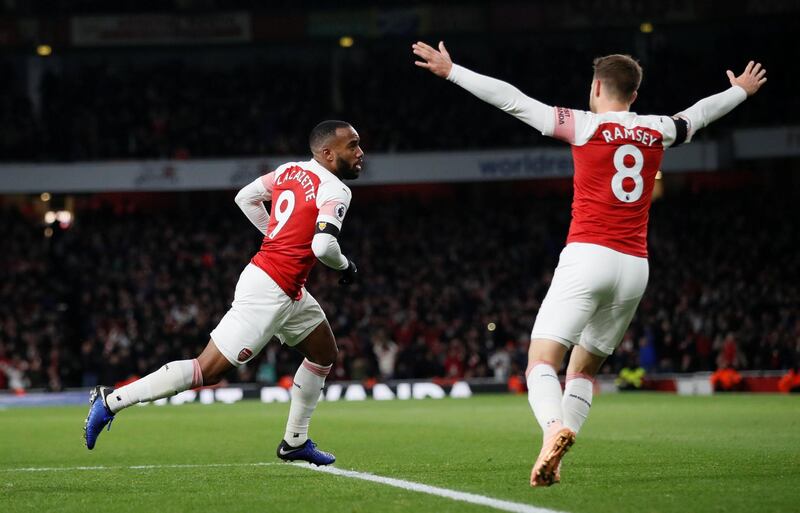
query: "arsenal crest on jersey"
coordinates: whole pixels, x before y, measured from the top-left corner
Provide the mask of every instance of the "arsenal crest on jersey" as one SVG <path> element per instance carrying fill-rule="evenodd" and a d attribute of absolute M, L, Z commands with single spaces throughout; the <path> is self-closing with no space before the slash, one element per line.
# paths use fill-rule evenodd
<path fill-rule="evenodd" d="M 248 360 L 252 355 L 253 354 L 251 350 L 247 348 L 243 348 L 239 353 L 237 359 L 240 362 L 244 362 Z"/>

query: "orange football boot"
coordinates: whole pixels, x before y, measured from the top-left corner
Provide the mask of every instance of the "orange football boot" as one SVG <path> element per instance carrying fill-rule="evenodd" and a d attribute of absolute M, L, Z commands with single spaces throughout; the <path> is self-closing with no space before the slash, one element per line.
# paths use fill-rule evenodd
<path fill-rule="evenodd" d="M 545 442 L 535 464 L 532 469 L 530 483 L 532 487 L 548 486 L 560 482 L 560 465 L 562 459 L 569 449 L 575 442 L 576 434 L 568 428 L 561 428 Z"/>

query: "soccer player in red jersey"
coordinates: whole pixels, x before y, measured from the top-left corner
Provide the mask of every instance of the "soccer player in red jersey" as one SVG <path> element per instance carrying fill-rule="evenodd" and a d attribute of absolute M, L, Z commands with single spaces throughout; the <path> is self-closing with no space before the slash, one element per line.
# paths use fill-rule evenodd
<path fill-rule="evenodd" d="M 277 449 L 278 457 L 285 460 L 304 460 L 321 466 L 335 462 L 335 456 L 318 449 L 308 437 L 308 427 L 326 378 L 336 358 L 338 347 L 320 304 L 303 287 L 316 260 L 342 273 L 340 284 L 346 285 L 356 281 L 356 265 L 342 254 L 337 238 L 351 201 L 351 191 L 341 180 L 356 179 L 361 171 L 364 157 L 358 133 L 346 122 L 331 120 L 318 124 L 310 133 L 309 144 L 313 157 L 310 161 L 286 163 L 241 189 L 235 200 L 246 216 L 264 235 L 262 246 L 241 274 L 231 308 L 212 332 L 208 345 L 196 359 L 171 362 L 139 380 L 115 390 L 98 385 L 90 396 L 91 408 L 85 424 L 86 446 L 92 450 L 101 430 L 111 422 L 118 411 L 135 404 L 171 396 L 188 389 L 218 383 L 228 371 L 247 362 L 257 355 L 273 336 L 302 353 L 305 358 L 294 377 L 289 416 L 284 437 Z M 267 212 L 263 202 L 272 201 L 271 212 Z"/>
<path fill-rule="evenodd" d="M 590 412 L 594 379 L 601 366 L 618 345 L 637 308 L 648 281 L 647 224 L 654 182 L 665 149 L 689 142 L 700 129 L 731 111 L 766 82 L 764 68 L 751 61 L 739 77 L 727 70 L 731 87 L 673 116 L 639 115 L 631 111 L 643 73 L 638 63 L 628 55 L 610 55 L 595 59 L 589 99 L 590 112 L 550 106 L 528 97 L 509 84 L 454 65 L 443 43 L 439 42 L 439 51 L 420 41 L 412 46 L 413 53 L 422 59 L 415 64 L 466 89 L 479 98 L 520 119 L 544 134 L 571 144 L 574 163 L 574 194 L 569 234 L 547 294 L 541 306 L 532 331 L 526 375 L 531 408 L 543 432 L 542 448 L 531 472 L 531 486 L 548 486 L 560 480 L 560 463 Z M 563 394 L 557 374 L 568 349 L 572 347 Z"/>

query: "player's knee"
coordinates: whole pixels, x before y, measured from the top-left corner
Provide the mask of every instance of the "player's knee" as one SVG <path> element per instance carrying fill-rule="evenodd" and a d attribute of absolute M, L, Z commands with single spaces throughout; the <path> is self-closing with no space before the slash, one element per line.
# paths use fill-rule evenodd
<path fill-rule="evenodd" d="M 226 369 L 222 369 L 221 366 L 213 362 L 206 362 L 200 361 L 200 368 L 202 376 L 202 382 L 204 386 L 209 386 L 217 384 L 223 379 Z"/>
<path fill-rule="evenodd" d="M 196 358 L 199 365 L 202 376 L 203 385 L 208 386 L 217 384 L 224 378 L 225 374 L 234 367 L 220 351 L 213 340 L 209 340 L 208 344 L 201 354 Z"/>
<path fill-rule="evenodd" d="M 203 386 L 210 386 L 218 384 L 222 380 L 222 376 L 219 374 L 215 374 L 209 373 L 208 377 L 204 372 L 203 379 Z"/>
<path fill-rule="evenodd" d="M 330 347 L 317 351 L 310 356 L 309 360 L 318 365 L 327 366 L 331 365 L 335 363 L 338 355 L 338 349 L 335 344 Z"/>

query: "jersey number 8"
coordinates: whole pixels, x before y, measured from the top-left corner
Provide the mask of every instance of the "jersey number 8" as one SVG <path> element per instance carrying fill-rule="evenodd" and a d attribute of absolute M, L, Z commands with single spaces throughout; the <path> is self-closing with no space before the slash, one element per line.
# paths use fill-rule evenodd
<path fill-rule="evenodd" d="M 295 194 L 290 190 L 284 190 L 278 197 L 274 204 L 274 216 L 277 222 L 276 226 L 268 235 L 269 239 L 274 239 L 277 234 L 281 230 L 288 220 L 292 213 L 295 205 Z"/>
<path fill-rule="evenodd" d="M 644 157 L 641 151 L 635 145 L 627 144 L 618 148 L 614 154 L 613 160 L 616 171 L 611 180 L 611 188 L 616 198 L 625 203 L 630 203 L 639 200 L 642 195 L 644 187 L 644 183 L 641 174 L 644 162 Z M 624 189 L 623 182 L 625 178 L 629 178 L 633 180 L 634 184 L 634 188 L 629 192 Z M 629 156 L 633 158 L 633 165 L 628 167 L 625 163 L 625 158 Z"/>

